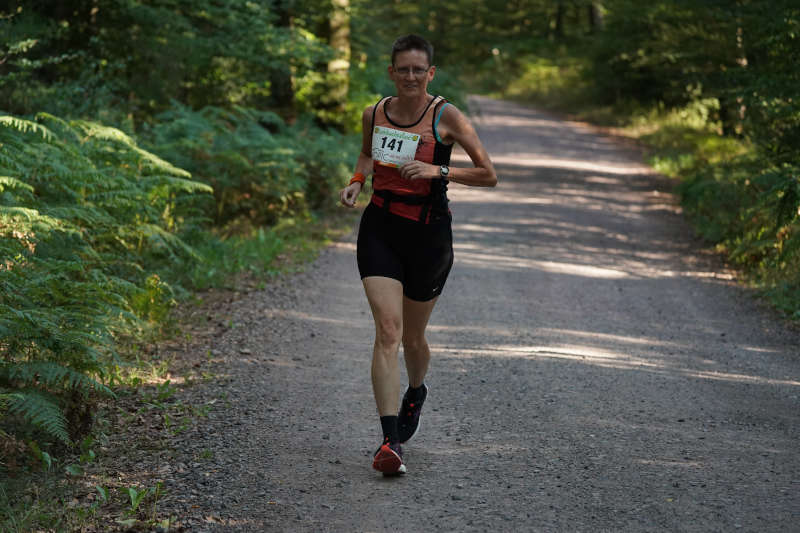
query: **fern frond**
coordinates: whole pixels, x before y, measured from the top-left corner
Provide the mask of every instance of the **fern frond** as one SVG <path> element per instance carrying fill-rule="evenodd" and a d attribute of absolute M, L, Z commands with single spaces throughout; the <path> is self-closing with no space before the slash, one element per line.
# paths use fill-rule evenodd
<path fill-rule="evenodd" d="M 51 122 L 55 124 L 57 131 L 62 134 L 67 134 L 76 142 L 80 142 L 80 137 L 77 131 L 69 125 L 68 121 L 66 120 L 46 112 L 38 112 L 35 117 L 39 121 Z"/>
<path fill-rule="evenodd" d="M 135 143 L 132 138 L 120 130 L 112 127 L 103 125 L 95 122 L 80 120 L 72 121 L 72 125 L 85 134 L 89 138 L 94 138 L 102 140 L 119 142 L 128 146 L 133 146 Z"/>
<path fill-rule="evenodd" d="M 113 392 L 109 388 L 86 375 L 69 368 L 53 362 L 36 361 L 30 362 L 4 363 L 0 364 L 0 380 L 9 383 L 15 381 L 29 385 L 36 382 L 51 387 L 61 387 L 69 389 L 76 388 L 86 390 L 92 390 L 113 396 Z"/>
<path fill-rule="evenodd" d="M 0 217 L 23 217 L 28 221 L 41 223 L 49 227 L 58 227 L 60 220 L 41 214 L 38 210 L 29 208 L 19 207 L 0 206 Z"/>
<path fill-rule="evenodd" d="M 13 399 L 18 400 L 22 400 L 22 395 L 18 393 L 9 392 L 5 389 L 0 388 L 0 410 L 5 410 L 7 407 L 9 402 Z"/>
<path fill-rule="evenodd" d="M 199 260 L 199 257 L 194 249 L 188 245 L 180 238 L 157 225 L 153 224 L 143 224 L 137 228 L 142 231 L 147 238 L 161 243 L 171 250 L 180 250 L 192 257 Z"/>
<path fill-rule="evenodd" d="M 197 181 L 165 175 L 156 175 L 154 176 L 148 176 L 142 180 L 145 184 L 154 183 L 168 185 L 171 189 L 191 193 L 209 193 L 213 194 L 214 191 L 212 187 L 206 184 Z"/>
<path fill-rule="evenodd" d="M 31 389 L 23 389 L 7 397 L 8 412 L 18 415 L 33 425 L 38 427 L 67 445 L 71 445 L 67 427 L 67 421 L 55 396 Z"/>
<path fill-rule="evenodd" d="M 101 210 L 75 206 L 59 206 L 55 207 L 45 208 L 45 214 L 56 218 L 77 221 L 93 226 L 112 225 L 117 221 L 107 213 Z"/>
<path fill-rule="evenodd" d="M 28 191 L 32 193 L 34 192 L 34 188 L 26 183 L 16 178 L 8 176 L 0 176 L 0 193 L 7 188 L 12 189 L 23 189 Z"/>
<path fill-rule="evenodd" d="M 156 155 L 137 146 L 134 140 L 122 131 L 111 127 L 88 121 L 75 121 L 74 125 L 85 133 L 87 137 L 95 139 L 120 143 L 132 151 L 153 169 L 169 174 L 190 178 L 191 174 L 185 170 L 177 167 L 162 159 Z"/>
<path fill-rule="evenodd" d="M 0 116 L 0 125 L 15 129 L 21 132 L 25 133 L 29 132 L 40 133 L 45 140 L 53 140 L 55 137 L 49 129 L 42 125 L 35 122 L 8 115 Z"/>
<path fill-rule="evenodd" d="M 131 148 L 146 161 L 151 164 L 155 170 L 164 172 L 186 178 L 191 178 L 191 174 L 186 170 L 179 168 L 164 160 L 152 153 L 135 146 Z"/>

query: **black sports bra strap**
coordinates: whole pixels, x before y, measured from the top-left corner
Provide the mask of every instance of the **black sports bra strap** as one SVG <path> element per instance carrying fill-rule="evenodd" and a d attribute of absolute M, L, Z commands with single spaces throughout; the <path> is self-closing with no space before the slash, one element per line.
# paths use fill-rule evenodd
<path fill-rule="evenodd" d="M 370 131 L 374 129 L 375 123 L 375 118 L 377 110 L 381 103 L 385 100 L 389 98 L 390 97 L 381 97 L 377 103 L 373 106 L 373 110 L 372 114 L 371 125 Z"/>

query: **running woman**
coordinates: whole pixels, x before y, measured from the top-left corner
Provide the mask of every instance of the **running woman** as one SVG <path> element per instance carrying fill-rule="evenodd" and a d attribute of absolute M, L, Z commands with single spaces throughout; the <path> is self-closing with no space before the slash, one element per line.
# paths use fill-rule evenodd
<path fill-rule="evenodd" d="M 472 186 L 493 187 L 498 183 L 494 167 L 475 130 L 463 113 L 443 98 L 429 94 L 427 89 L 435 74 L 432 44 L 418 35 L 399 37 L 393 44 L 388 74 L 396 89 L 396 95 L 384 98 L 364 110 L 362 117 L 362 146 L 350 184 L 339 193 L 344 206 L 354 207 L 367 175 L 372 174 L 374 192 L 361 218 L 357 244 L 358 268 L 373 317 L 376 329 L 371 370 L 373 390 L 383 433 L 383 441 L 373 458 L 373 468 L 387 475 L 406 473 L 401 446 L 416 433 L 428 389 L 424 383 L 430 360 L 430 351 L 424 334 L 430 315 L 443 288 L 453 262 L 451 219 L 446 191 L 449 182 Z M 474 168 L 450 168 L 449 164 L 453 143 L 458 143 L 470 157 Z M 401 342 L 409 383 L 399 407 L 400 381 L 398 353 Z"/>

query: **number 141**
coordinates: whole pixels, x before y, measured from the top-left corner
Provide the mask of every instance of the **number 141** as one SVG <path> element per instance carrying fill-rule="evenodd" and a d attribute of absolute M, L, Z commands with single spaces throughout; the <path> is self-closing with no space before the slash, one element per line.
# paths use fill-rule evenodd
<path fill-rule="evenodd" d="M 397 152 L 401 152 L 403 140 L 399 140 L 393 138 L 387 143 L 387 138 L 385 135 L 382 139 L 382 144 L 381 148 L 387 148 L 390 150 L 396 150 Z"/>

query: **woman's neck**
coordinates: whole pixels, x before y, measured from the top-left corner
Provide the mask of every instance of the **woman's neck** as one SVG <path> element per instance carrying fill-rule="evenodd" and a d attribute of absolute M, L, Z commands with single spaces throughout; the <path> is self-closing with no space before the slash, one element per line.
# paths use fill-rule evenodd
<path fill-rule="evenodd" d="M 393 96 L 390 102 L 390 106 L 389 110 L 392 120 L 404 124 L 408 124 L 417 120 L 433 97 L 426 92 L 419 95 L 411 96 Z"/>

